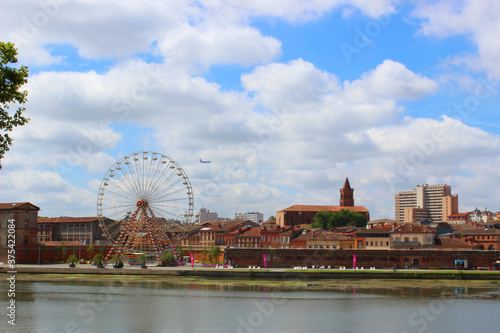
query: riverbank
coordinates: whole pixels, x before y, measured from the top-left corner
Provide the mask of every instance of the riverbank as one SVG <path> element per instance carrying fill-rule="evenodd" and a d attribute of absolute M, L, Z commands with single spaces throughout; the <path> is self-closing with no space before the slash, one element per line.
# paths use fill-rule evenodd
<path fill-rule="evenodd" d="M 254 279 L 306 280 L 337 279 L 377 279 L 410 280 L 414 279 L 423 280 L 496 280 L 500 281 L 500 271 L 476 271 L 442 270 L 427 270 L 421 269 L 392 271 L 388 269 L 364 270 L 317 269 L 295 270 L 275 268 L 269 269 L 250 269 L 246 268 L 222 269 L 208 268 L 197 266 L 194 270 L 191 266 L 169 267 L 163 267 L 151 266 L 146 269 L 142 269 L 138 266 L 126 266 L 117 270 L 111 266 L 102 269 L 89 265 L 78 265 L 74 269 L 65 264 L 50 264 L 48 265 L 16 265 L 15 270 L 11 270 L 6 266 L 0 267 L 0 273 L 33 274 L 77 274 L 121 276 L 125 275 L 140 276 L 173 276 L 190 277 Z"/>

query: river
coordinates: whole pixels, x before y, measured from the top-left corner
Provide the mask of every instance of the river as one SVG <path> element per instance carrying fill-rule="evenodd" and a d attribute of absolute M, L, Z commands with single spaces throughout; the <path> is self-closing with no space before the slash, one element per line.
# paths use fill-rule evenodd
<path fill-rule="evenodd" d="M 61 277 L 56 275 L 34 275 L 16 280 L 16 326 L 9 325 L 6 310 L 9 301 L 8 294 L 9 285 L 4 281 L 0 282 L 0 301 L 2 305 L 1 327 L 8 332 L 94 332 L 216 332 L 220 333 L 231 332 L 289 332 L 371 332 L 498 332 L 499 324 L 497 320 L 500 307 L 500 283 L 489 281 L 446 281 L 332 280 L 313 282 L 309 281 L 215 280 L 198 278 L 156 277 L 93 277 L 78 275 Z"/>

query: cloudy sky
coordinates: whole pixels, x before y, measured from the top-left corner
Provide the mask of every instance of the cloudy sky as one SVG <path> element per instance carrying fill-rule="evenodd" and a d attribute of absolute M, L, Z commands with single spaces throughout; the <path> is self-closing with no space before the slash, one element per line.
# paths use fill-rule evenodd
<path fill-rule="evenodd" d="M 117 159 L 136 151 L 153 151 L 169 156 L 184 168 L 193 186 L 196 212 L 203 206 L 228 218 L 239 212 L 260 211 L 267 217 L 293 204 L 339 205 L 339 190 L 348 176 L 355 193 L 355 204 L 365 206 L 374 218 L 394 218 L 394 193 L 424 184 L 448 184 L 459 197 L 461 213 L 476 208 L 500 211 L 499 167 L 500 161 L 500 61 L 500 4 L 497 0 L 411 1 L 373 0 L 199 0 L 195 1 L 131 0 L 4 0 L 0 14 L 0 40 L 16 42 L 20 63 L 29 66 L 27 115 L 31 120 L 28 125 L 13 131 L 14 144 L 3 160 L 0 175 L 0 202 L 30 201 L 41 208 L 40 216 L 96 216 L 96 197 L 102 178 Z M 200 164 L 199 158 L 213 163 Z"/>

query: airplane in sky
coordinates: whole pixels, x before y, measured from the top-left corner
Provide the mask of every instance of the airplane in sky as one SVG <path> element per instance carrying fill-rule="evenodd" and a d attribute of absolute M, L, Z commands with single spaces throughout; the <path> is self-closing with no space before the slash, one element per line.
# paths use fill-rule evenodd
<path fill-rule="evenodd" d="M 203 161 L 200 157 L 199 162 L 202 163 L 211 163 L 211 161 Z"/>

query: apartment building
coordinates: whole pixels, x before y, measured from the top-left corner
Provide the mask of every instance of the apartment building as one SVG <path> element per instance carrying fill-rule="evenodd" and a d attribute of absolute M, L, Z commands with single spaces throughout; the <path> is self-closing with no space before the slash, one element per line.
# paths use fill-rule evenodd
<path fill-rule="evenodd" d="M 205 208 L 201 208 L 199 212 L 195 214 L 195 219 L 197 224 L 199 224 L 203 223 L 207 221 L 216 220 L 218 220 L 218 214 L 215 212 L 211 212 Z"/>
<path fill-rule="evenodd" d="M 395 221 L 399 223 L 409 223 L 418 222 L 422 220 L 430 220 L 436 222 L 449 221 L 449 216 L 458 212 L 458 195 L 451 195 L 451 187 L 447 185 L 433 185 L 423 184 L 415 189 L 398 193 L 395 196 Z"/>

